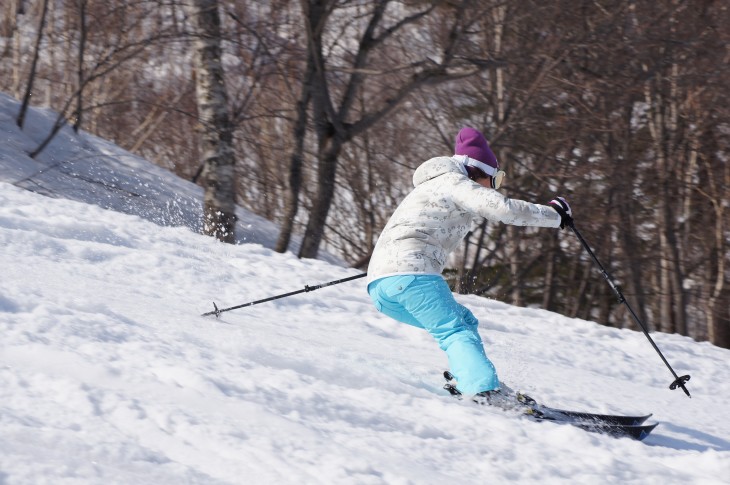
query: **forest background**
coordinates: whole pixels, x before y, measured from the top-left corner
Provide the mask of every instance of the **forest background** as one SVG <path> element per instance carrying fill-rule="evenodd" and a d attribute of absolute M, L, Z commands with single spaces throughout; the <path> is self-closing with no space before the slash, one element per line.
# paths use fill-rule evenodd
<path fill-rule="evenodd" d="M 316 257 L 320 249 L 337 255 L 352 266 L 365 268 L 377 237 L 396 205 L 410 191 L 412 171 L 429 157 L 452 154 L 454 136 L 461 126 L 473 126 L 485 133 L 507 173 L 506 196 L 544 203 L 557 194 L 565 196 L 574 209 L 576 224 L 640 318 L 652 330 L 683 334 L 730 349 L 730 191 L 728 83 L 730 76 L 730 17 L 727 2 L 706 0 L 406 1 L 371 0 L 185 1 L 7 0 L 0 7 L 0 90 L 37 106 L 48 106 L 60 113 L 57 125 L 69 124 L 107 139 L 205 187 L 206 200 L 220 216 L 233 201 L 282 227 L 276 250 L 287 251 L 293 233 L 302 235 L 299 257 Z M 517 305 L 533 306 L 618 327 L 637 328 L 571 233 L 482 223 L 473 229 L 445 275 L 456 292 L 479 294 Z M 210 235 L 234 242 L 225 217 L 214 221 Z"/>

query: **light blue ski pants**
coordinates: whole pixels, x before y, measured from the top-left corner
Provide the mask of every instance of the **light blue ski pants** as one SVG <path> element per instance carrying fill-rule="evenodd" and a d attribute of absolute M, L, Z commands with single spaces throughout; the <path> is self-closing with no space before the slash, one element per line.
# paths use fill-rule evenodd
<path fill-rule="evenodd" d="M 449 287 L 440 275 L 396 275 L 375 280 L 368 285 L 368 292 L 377 309 L 390 317 L 413 326 L 426 329 L 437 341 L 440 347 L 447 354 L 451 371 L 458 381 L 458 390 L 467 395 L 498 388 L 499 382 L 494 366 L 485 353 L 482 341 L 477 331 L 478 321 L 466 307 L 457 303 Z"/>

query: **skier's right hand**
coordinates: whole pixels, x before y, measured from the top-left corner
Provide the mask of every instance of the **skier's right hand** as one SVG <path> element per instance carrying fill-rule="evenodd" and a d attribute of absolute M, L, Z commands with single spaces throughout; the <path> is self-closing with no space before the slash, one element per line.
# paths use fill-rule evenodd
<path fill-rule="evenodd" d="M 560 228 L 564 230 L 565 226 L 572 227 L 573 225 L 572 211 L 570 207 L 565 198 L 561 197 L 557 197 L 547 204 L 552 207 L 558 212 L 561 217 L 561 221 Z"/>

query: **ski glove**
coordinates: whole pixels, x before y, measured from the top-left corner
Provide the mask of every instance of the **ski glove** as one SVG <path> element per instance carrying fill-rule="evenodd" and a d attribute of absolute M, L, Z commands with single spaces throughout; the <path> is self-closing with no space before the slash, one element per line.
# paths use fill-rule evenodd
<path fill-rule="evenodd" d="M 550 201 L 548 205 L 554 208 L 558 212 L 561 217 L 561 221 L 560 228 L 563 229 L 567 226 L 572 227 L 573 225 L 572 211 L 569 205 L 566 200 L 562 197 L 557 197 L 551 201 Z"/>

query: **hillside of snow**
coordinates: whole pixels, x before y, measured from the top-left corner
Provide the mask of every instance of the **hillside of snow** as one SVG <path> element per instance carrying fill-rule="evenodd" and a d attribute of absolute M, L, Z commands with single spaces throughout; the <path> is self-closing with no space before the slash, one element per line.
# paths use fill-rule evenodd
<path fill-rule="evenodd" d="M 55 198 L 64 198 L 93 204 L 119 212 L 136 215 L 161 225 L 184 226 L 198 233 L 202 228 L 202 207 L 203 189 L 191 182 L 180 178 L 160 167 L 120 148 L 112 143 L 81 131 L 77 134 L 67 125 L 62 128 L 46 149 L 33 159 L 26 155 L 37 148 L 50 132 L 58 114 L 48 109 L 29 109 L 23 131 L 15 124 L 21 103 L 4 93 L 0 93 L 0 181 Z M 275 225 L 265 219 L 239 207 L 236 213 L 237 217 L 236 237 L 238 243 L 256 243 L 273 248 L 279 232 Z M 289 249 L 295 253 L 299 250 L 300 239 L 294 236 Z M 321 251 L 321 258 L 337 264 L 338 259 Z"/>
<path fill-rule="evenodd" d="M 171 176 L 143 164 L 149 197 L 118 196 L 130 209 L 103 202 L 110 192 L 95 182 L 72 182 L 75 196 L 60 193 L 63 178 L 39 179 L 55 190 L 51 197 L 7 183 L 8 178 L 28 175 L 27 159 L 13 165 L 14 150 L 42 136 L 29 126 L 22 134 L 7 127 L 8 110 L 0 115 L 0 301 L 0 484 L 346 484 L 541 483 L 726 484 L 730 475 L 730 424 L 724 414 L 730 400 L 729 351 L 676 335 L 652 335 L 677 372 L 693 376 L 688 385 L 692 398 L 668 389 L 671 376 L 643 334 L 472 296 L 457 296 L 480 319 L 480 333 L 503 381 L 552 406 L 581 410 L 624 413 L 650 413 L 659 425 L 644 442 L 615 438 L 549 422 L 535 422 L 495 409 L 456 400 L 442 389 L 446 357 L 426 332 L 392 321 L 372 308 L 362 279 L 225 313 L 219 319 L 199 316 L 217 306 L 231 306 L 358 274 L 356 270 L 270 251 L 263 243 L 222 244 L 180 225 L 160 224 L 134 203 L 141 201 L 165 215 L 163 204 L 180 195 L 176 189 L 169 195 Z M 113 164 L 96 166 L 95 175 L 120 186 L 136 179 Z M 68 152 L 48 151 L 43 159 L 65 165 Z M 60 149 L 89 136 L 66 133 Z M 50 115 L 41 111 L 33 114 L 38 125 Z M 258 233 L 257 220 L 249 219 L 251 233 Z"/>

